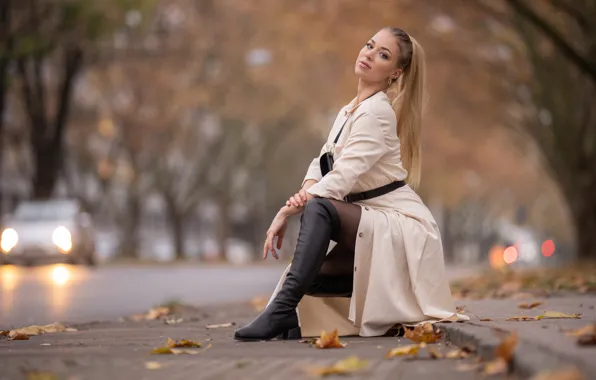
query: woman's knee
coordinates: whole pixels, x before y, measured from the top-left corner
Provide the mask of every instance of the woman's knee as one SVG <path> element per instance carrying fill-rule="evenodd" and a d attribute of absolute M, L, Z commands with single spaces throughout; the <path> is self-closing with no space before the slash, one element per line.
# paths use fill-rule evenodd
<path fill-rule="evenodd" d="M 339 219 L 339 215 L 336 209 L 333 205 L 331 201 L 326 198 L 317 197 L 310 199 L 307 203 L 305 207 L 304 214 L 317 214 L 323 212 L 329 215 L 333 219 Z"/>

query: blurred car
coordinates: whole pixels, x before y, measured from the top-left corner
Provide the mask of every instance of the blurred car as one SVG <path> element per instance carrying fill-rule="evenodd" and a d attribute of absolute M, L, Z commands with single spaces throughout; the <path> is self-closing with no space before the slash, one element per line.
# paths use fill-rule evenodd
<path fill-rule="evenodd" d="M 22 264 L 29 265 L 41 262 L 63 262 L 77 264 L 95 265 L 96 261 L 95 254 L 94 229 L 89 214 L 83 211 L 77 200 L 61 200 L 33 201 L 22 202 L 18 205 L 13 215 L 8 217 L 4 224 L 5 228 L 0 235 L 0 264 Z"/>

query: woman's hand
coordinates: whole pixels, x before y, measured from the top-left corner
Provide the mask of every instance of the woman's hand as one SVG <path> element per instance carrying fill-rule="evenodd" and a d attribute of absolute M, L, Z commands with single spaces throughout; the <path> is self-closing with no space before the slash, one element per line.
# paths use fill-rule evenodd
<path fill-rule="evenodd" d="M 307 193 L 305 189 L 300 189 L 299 192 L 290 197 L 286 202 L 286 206 L 290 207 L 292 206 L 298 208 L 304 207 L 309 198 L 309 195 L 312 199 L 311 195 Z"/>
<path fill-rule="evenodd" d="M 277 249 L 281 249 L 283 241 L 284 236 L 287 228 L 287 216 L 285 208 L 282 208 L 274 218 L 268 230 L 264 246 L 263 259 L 267 258 L 269 251 L 270 251 L 275 259 L 279 259 L 279 257 L 273 246 L 273 240 L 276 235 L 278 237 L 277 244 Z"/>

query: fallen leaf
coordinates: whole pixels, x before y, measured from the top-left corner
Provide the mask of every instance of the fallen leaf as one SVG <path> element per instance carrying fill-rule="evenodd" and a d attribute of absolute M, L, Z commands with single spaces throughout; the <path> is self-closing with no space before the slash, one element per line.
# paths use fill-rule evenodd
<path fill-rule="evenodd" d="M 575 330 L 567 331 L 565 335 L 570 336 L 578 337 L 584 335 L 596 334 L 596 324 L 591 324 Z"/>
<path fill-rule="evenodd" d="M 461 314 L 465 313 L 465 310 L 466 306 L 459 306 L 457 307 L 456 308 L 456 313 Z"/>
<path fill-rule="evenodd" d="M 545 313 L 536 317 L 538 320 L 545 319 L 581 319 L 581 313 L 573 314 L 567 314 L 562 312 L 552 311 L 546 311 Z"/>
<path fill-rule="evenodd" d="M 172 349 L 168 347 L 160 347 L 153 349 L 150 353 L 150 354 L 155 355 L 155 354 L 159 355 L 164 354 L 173 354 Z"/>
<path fill-rule="evenodd" d="M 462 349 L 456 349 L 449 352 L 445 355 L 446 360 L 447 359 L 461 359 L 466 358 L 470 355 L 470 351 L 469 351 L 464 348 Z"/>
<path fill-rule="evenodd" d="M 368 366 L 368 361 L 362 360 L 355 356 L 352 356 L 337 362 L 332 365 L 333 366 L 313 368 L 309 369 L 309 372 L 314 375 L 322 376 L 326 376 L 336 374 L 340 375 L 343 374 L 347 374 L 355 372 L 365 368 Z"/>
<path fill-rule="evenodd" d="M 577 343 L 582 346 L 591 346 L 596 345 L 596 324 L 592 324 L 584 327 L 584 328 L 575 331 L 574 334 L 577 334 Z"/>
<path fill-rule="evenodd" d="M 508 371 L 508 363 L 503 359 L 499 357 L 498 357 L 493 360 L 485 364 L 483 373 L 489 376 L 493 375 L 506 374 Z"/>
<path fill-rule="evenodd" d="M 420 343 L 434 343 L 438 341 L 441 337 L 440 333 L 435 331 L 433 325 L 428 322 L 415 326 L 413 329 L 406 328 L 404 336 L 409 339 L 415 342 Z"/>
<path fill-rule="evenodd" d="M 479 320 L 483 322 L 493 321 L 493 319 L 489 318 L 480 318 Z"/>
<path fill-rule="evenodd" d="M 207 330 L 208 329 L 212 329 L 223 328 L 232 327 L 236 325 L 236 323 L 234 322 L 227 322 L 229 323 L 218 324 L 214 324 L 206 325 Z"/>
<path fill-rule="evenodd" d="M 26 377 L 27 380 L 57 380 L 59 379 L 57 375 L 53 373 L 49 372 L 35 371 L 29 371 L 25 373 Z"/>
<path fill-rule="evenodd" d="M 0 336 L 8 336 L 8 335 L 10 331 L 11 330 L 0 330 Z"/>
<path fill-rule="evenodd" d="M 171 308 L 163 306 L 159 306 L 151 309 L 145 314 L 136 314 L 131 316 L 130 319 L 134 321 L 149 320 L 156 320 L 162 317 L 168 316 L 171 312 Z"/>
<path fill-rule="evenodd" d="M 441 359 L 444 357 L 442 353 L 438 352 L 434 347 L 429 347 L 429 349 L 428 349 L 430 357 L 434 359 Z"/>
<path fill-rule="evenodd" d="M 247 360 L 241 360 L 237 362 L 236 361 L 235 366 L 237 368 L 243 368 L 251 364 L 251 362 Z"/>
<path fill-rule="evenodd" d="M 423 348 L 427 345 L 424 343 L 419 343 L 421 344 L 416 344 L 403 346 L 392 349 L 386 354 L 386 358 L 389 358 L 398 356 L 417 355 L 421 347 L 422 348 Z"/>
<path fill-rule="evenodd" d="M 12 331 L 10 335 L 9 333 L 9 340 L 29 340 L 29 335 L 23 333 L 17 332 L 13 334 L 12 335 Z"/>
<path fill-rule="evenodd" d="M 584 378 L 583 374 L 576 368 L 565 368 L 561 369 L 553 370 L 548 370 L 542 371 L 533 376 L 530 380 L 583 380 Z"/>
<path fill-rule="evenodd" d="M 530 316 L 518 316 L 514 317 L 510 317 L 505 320 L 507 321 L 533 321 L 538 320 L 538 317 Z"/>
<path fill-rule="evenodd" d="M 162 365 L 158 362 L 152 361 L 150 361 L 145 363 L 145 368 L 151 370 L 157 370 L 162 368 Z"/>
<path fill-rule="evenodd" d="M 330 333 L 327 333 L 324 331 L 321 332 L 321 337 L 316 340 L 315 345 L 316 347 L 321 349 L 332 348 L 344 348 L 346 344 L 344 344 L 339 341 L 337 328 Z"/>
<path fill-rule="evenodd" d="M 171 317 L 164 320 L 164 323 L 170 325 L 178 324 L 183 322 L 183 319 L 181 318 L 175 318 Z"/>
<path fill-rule="evenodd" d="M 539 301 L 534 301 L 536 302 L 528 303 L 522 303 L 518 305 L 519 308 L 524 309 L 532 309 L 543 304 L 543 302 Z"/>
<path fill-rule="evenodd" d="M 314 345 L 318 339 L 319 338 L 307 338 L 299 341 L 299 343 L 303 343 L 312 344 Z"/>
<path fill-rule="evenodd" d="M 513 356 L 518 340 L 518 336 L 516 332 L 513 332 L 503 339 L 500 343 L 495 350 L 495 355 L 500 358 L 507 362 L 510 362 Z"/>
<path fill-rule="evenodd" d="M 201 343 L 190 340 L 182 339 L 178 341 L 176 341 L 170 338 L 168 338 L 167 345 L 168 348 L 197 348 L 202 347 Z"/>

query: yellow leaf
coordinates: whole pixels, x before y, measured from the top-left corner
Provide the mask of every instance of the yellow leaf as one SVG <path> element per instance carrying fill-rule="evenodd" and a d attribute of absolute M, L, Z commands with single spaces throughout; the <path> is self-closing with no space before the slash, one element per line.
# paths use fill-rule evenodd
<path fill-rule="evenodd" d="M 397 347 L 393 349 L 392 349 L 386 354 L 386 358 L 397 357 L 395 356 L 417 355 L 418 353 L 420 348 L 424 348 L 426 346 L 425 342 L 420 344 L 406 345 L 407 346 Z"/>
<path fill-rule="evenodd" d="M 518 305 L 519 308 L 524 309 L 532 309 L 543 304 L 543 302 L 539 301 L 535 301 L 537 302 L 527 303 L 522 303 Z"/>
<path fill-rule="evenodd" d="M 32 371 L 28 371 L 30 372 L 26 372 L 26 379 L 29 380 L 58 380 L 58 376 L 52 373 L 48 372 Z"/>
<path fill-rule="evenodd" d="M 167 347 L 158 347 L 151 351 L 151 354 L 173 354 L 173 352 L 171 348 Z"/>
<path fill-rule="evenodd" d="M 420 343 L 436 343 L 441 337 L 441 333 L 435 332 L 432 324 L 427 322 L 423 324 L 415 326 L 413 329 L 406 328 L 404 336 L 409 339 L 415 342 Z"/>
<path fill-rule="evenodd" d="M 313 368 L 309 370 L 310 373 L 315 375 L 322 376 L 326 376 L 334 374 L 339 374 L 337 375 L 352 373 L 368 367 L 368 362 L 360 359 L 354 355 L 343 360 L 337 362 L 331 366 L 325 367 Z"/>
<path fill-rule="evenodd" d="M 584 376 L 578 369 L 574 368 L 565 368 L 561 369 L 553 370 L 548 370 L 542 371 L 532 377 L 530 380 L 584 380 Z"/>
<path fill-rule="evenodd" d="M 340 343 L 338 336 L 338 332 L 336 328 L 331 333 L 327 333 L 324 331 L 322 331 L 320 338 L 316 340 L 315 345 L 316 347 L 321 349 L 332 348 L 344 348 L 345 344 Z"/>
<path fill-rule="evenodd" d="M 484 369 L 484 374 L 490 376 L 492 375 L 505 374 L 508 372 L 508 363 L 503 359 L 499 357 L 485 364 Z"/>
<path fill-rule="evenodd" d="M 554 311 L 546 311 L 545 313 L 535 318 L 539 320 L 544 319 L 579 319 L 581 318 L 581 314 L 568 314 L 560 312 Z"/>

